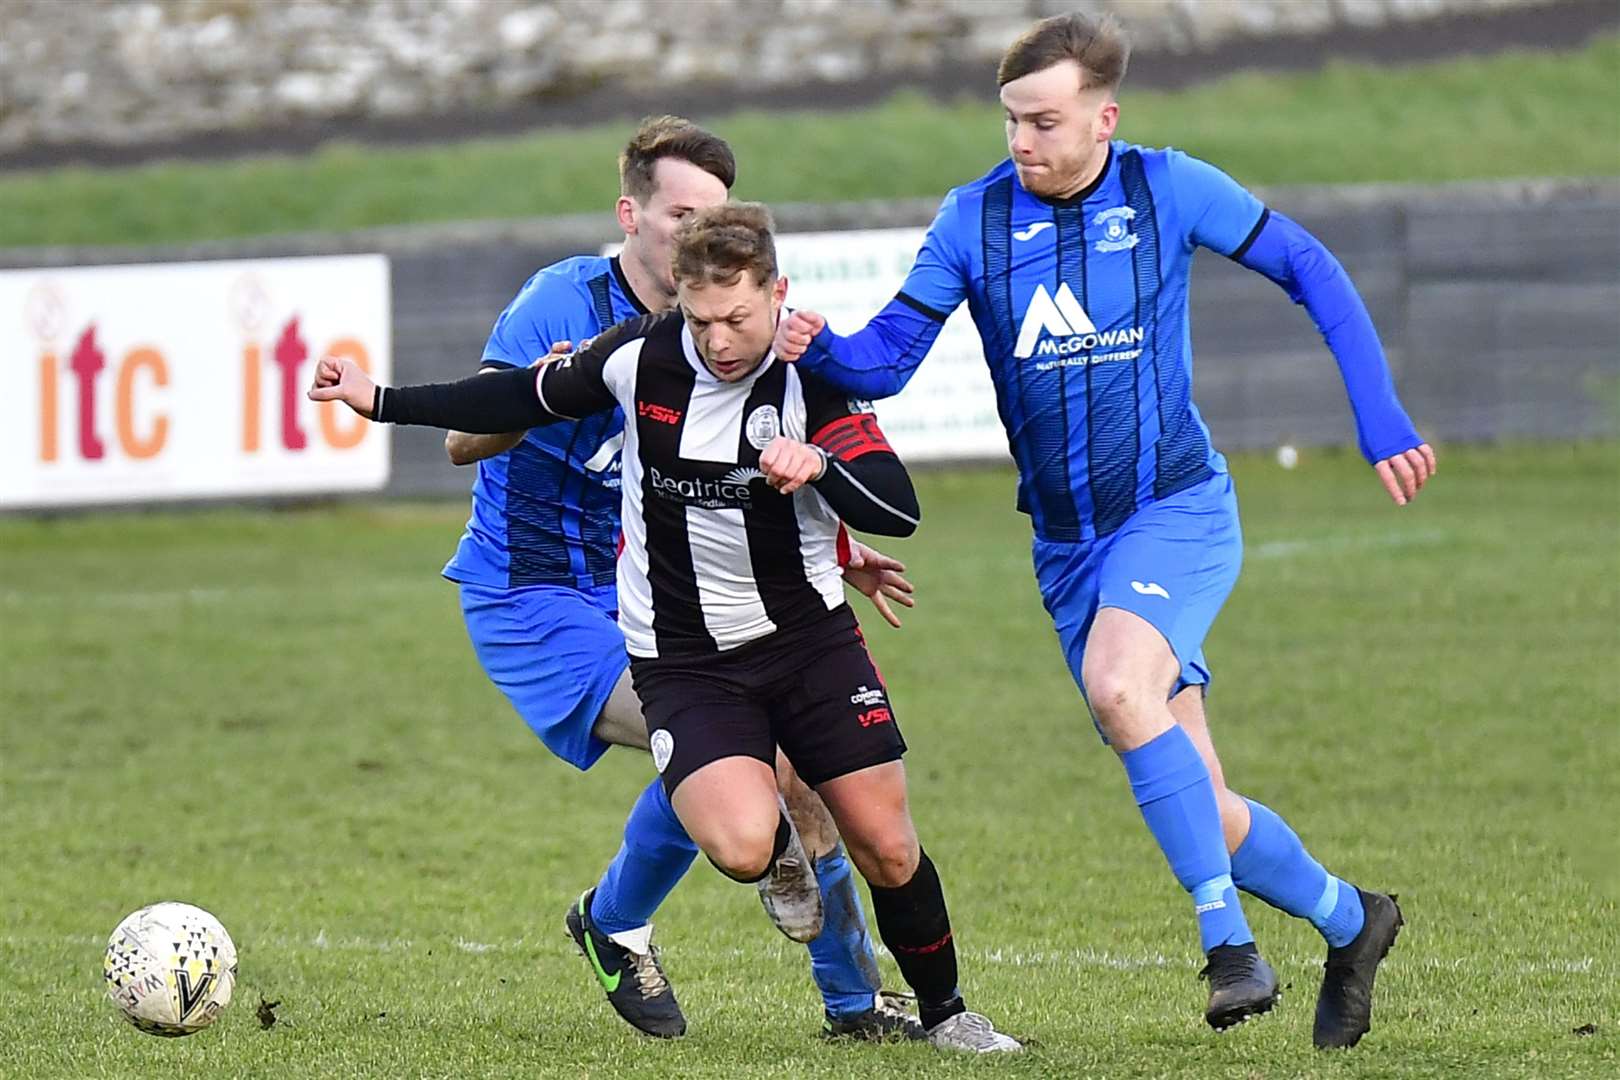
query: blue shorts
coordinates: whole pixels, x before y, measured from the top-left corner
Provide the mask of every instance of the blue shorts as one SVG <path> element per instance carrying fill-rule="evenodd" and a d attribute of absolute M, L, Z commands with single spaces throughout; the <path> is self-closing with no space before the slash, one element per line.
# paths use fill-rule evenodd
<path fill-rule="evenodd" d="M 1203 641 L 1237 579 L 1242 559 L 1242 535 L 1231 477 L 1224 472 L 1135 512 L 1118 531 L 1100 539 L 1076 544 L 1035 540 L 1033 552 L 1036 573 L 1044 604 L 1054 622 L 1072 676 L 1084 694 L 1082 675 L 1085 644 L 1098 610 L 1107 606 L 1135 613 L 1160 631 L 1182 668 L 1171 696 L 1187 686 L 1208 684 L 1211 676 L 1202 651 Z"/>
<path fill-rule="evenodd" d="M 610 747 L 591 733 L 594 725 L 629 661 L 624 639 L 612 615 L 578 590 L 560 586 L 539 586 L 505 589 L 462 583 L 459 588 L 466 627 L 481 666 L 527 724 L 556 756 L 580 769 L 589 769 Z"/>

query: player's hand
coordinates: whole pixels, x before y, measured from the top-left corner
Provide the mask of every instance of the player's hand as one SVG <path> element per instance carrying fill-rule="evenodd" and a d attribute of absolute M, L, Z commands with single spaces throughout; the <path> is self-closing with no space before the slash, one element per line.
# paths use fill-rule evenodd
<path fill-rule="evenodd" d="M 1393 501 L 1400 507 L 1411 501 L 1437 471 L 1437 461 L 1435 452 L 1429 444 L 1425 443 L 1415 448 L 1377 462 L 1374 468 L 1385 489 Z"/>
<path fill-rule="evenodd" d="M 826 325 L 826 319 L 814 311 L 798 308 L 779 321 L 773 344 L 774 353 L 785 361 L 792 362 L 802 357 L 812 340 Z"/>
<path fill-rule="evenodd" d="M 328 356 L 322 358 L 317 365 L 313 384 L 307 395 L 313 401 L 341 401 L 362 416 L 370 419 L 375 398 L 376 385 L 362 368 L 354 361 Z"/>
<path fill-rule="evenodd" d="M 793 493 L 807 483 L 820 478 L 825 467 L 825 459 L 822 454 L 807 444 L 779 435 L 763 451 L 759 460 L 759 466 L 770 485 L 784 495 Z"/>
<path fill-rule="evenodd" d="M 904 564 L 857 541 L 851 540 L 851 556 L 843 571 L 843 580 L 869 598 L 880 614 L 892 627 L 900 628 L 901 620 L 890 605 L 890 599 L 906 607 L 915 607 L 914 586 L 903 576 Z"/>
<path fill-rule="evenodd" d="M 560 359 L 577 351 L 581 351 L 588 347 L 592 339 L 586 339 L 580 342 L 577 348 L 572 342 L 565 339 L 553 343 L 548 353 L 535 359 L 529 367 L 537 368 L 544 364 Z"/>

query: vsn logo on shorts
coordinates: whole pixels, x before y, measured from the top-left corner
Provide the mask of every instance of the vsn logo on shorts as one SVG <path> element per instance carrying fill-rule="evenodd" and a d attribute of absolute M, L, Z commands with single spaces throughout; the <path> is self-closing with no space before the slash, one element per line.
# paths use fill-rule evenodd
<path fill-rule="evenodd" d="M 674 738 L 667 729 L 658 729 L 652 733 L 650 740 L 650 748 L 656 770 L 661 774 L 665 771 L 672 757 L 674 746 Z"/>

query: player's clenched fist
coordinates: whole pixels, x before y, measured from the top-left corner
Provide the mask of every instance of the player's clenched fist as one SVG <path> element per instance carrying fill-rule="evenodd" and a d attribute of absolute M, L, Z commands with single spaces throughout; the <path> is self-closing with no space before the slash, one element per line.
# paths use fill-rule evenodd
<path fill-rule="evenodd" d="M 776 355 L 786 361 L 795 361 L 803 355 L 812 340 L 826 325 L 825 317 L 813 311 L 803 309 L 793 311 L 779 322 L 773 344 L 773 349 Z"/>
<path fill-rule="evenodd" d="M 819 448 L 778 435 L 760 455 L 760 468 L 771 486 L 784 494 L 791 494 L 807 483 L 820 478 L 825 469 L 826 462 L 824 454 Z"/>
<path fill-rule="evenodd" d="M 321 359 L 317 364 L 314 382 L 307 396 L 314 401 L 341 401 L 361 415 L 371 419 L 376 393 L 376 385 L 359 365 L 350 360 L 342 360 L 329 356 Z"/>

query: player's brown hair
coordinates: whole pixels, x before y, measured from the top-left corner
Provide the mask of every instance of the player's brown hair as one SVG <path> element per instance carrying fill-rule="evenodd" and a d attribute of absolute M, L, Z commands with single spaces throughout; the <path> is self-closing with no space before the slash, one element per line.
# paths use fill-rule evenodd
<path fill-rule="evenodd" d="M 763 203 L 733 202 L 698 210 L 684 220 L 674 236 L 673 275 L 677 282 L 729 284 L 744 272 L 749 273 L 757 285 L 765 285 L 777 277 L 777 265 L 772 216 Z"/>
<path fill-rule="evenodd" d="M 1017 39 L 1005 52 L 998 67 L 998 86 L 1069 60 L 1077 61 L 1082 73 L 1081 90 L 1101 88 L 1117 91 L 1125 76 L 1130 52 L 1129 40 L 1119 21 L 1110 14 L 1095 18 L 1077 12 L 1047 18 L 1038 22 Z"/>
<path fill-rule="evenodd" d="M 685 161 L 715 176 L 729 191 L 736 179 L 736 161 L 729 144 L 722 138 L 681 117 L 663 115 L 644 119 L 619 156 L 621 193 L 644 205 L 656 189 L 655 172 L 658 160 L 669 158 Z"/>

